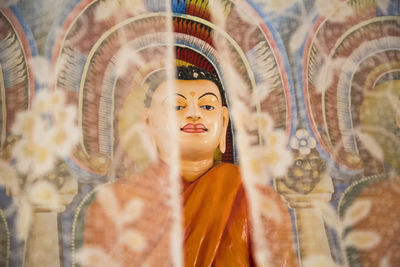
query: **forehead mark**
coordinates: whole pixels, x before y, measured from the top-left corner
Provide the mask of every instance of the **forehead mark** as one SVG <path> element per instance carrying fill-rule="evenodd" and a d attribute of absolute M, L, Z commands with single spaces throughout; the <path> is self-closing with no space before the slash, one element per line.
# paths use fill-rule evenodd
<path fill-rule="evenodd" d="M 191 91 L 190 94 L 193 98 L 195 94 L 195 92 Z"/>

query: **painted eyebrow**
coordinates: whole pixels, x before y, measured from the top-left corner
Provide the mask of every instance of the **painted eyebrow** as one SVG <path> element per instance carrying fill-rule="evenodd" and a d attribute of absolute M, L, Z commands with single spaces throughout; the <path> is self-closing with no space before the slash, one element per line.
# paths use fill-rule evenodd
<path fill-rule="evenodd" d="M 187 98 L 181 94 L 177 93 L 177 95 L 183 97 L 185 99 Z"/>
<path fill-rule="evenodd" d="M 197 99 L 199 99 L 206 96 L 207 95 L 212 95 L 216 97 L 218 101 L 219 101 L 219 100 L 216 94 L 212 93 L 213 92 L 209 92 L 207 93 L 206 93 L 202 95 Z"/>

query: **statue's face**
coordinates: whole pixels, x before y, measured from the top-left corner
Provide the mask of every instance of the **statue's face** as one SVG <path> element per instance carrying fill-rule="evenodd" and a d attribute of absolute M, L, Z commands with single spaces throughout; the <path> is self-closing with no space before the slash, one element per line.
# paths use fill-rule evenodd
<path fill-rule="evenodd" d="M 291 189 L 299 193 L 306 194 L 312 191 L 316 185 L 321 179 L 321 175 L 325 168 L 325 161 L 319 157 L 318 152 L 311 151 L 311 153 L 306 155 L 302 155 L 299 153 L 295 153 L 295 157 L 293 165 L 289 168 L 286 176 L 284 179 L 284 183 Z"/>
<path fill-rule="evenodd" d="M 180 150 L 181 159 L 193 160 L 202 159 L 213 155 L 221 140 L 225 141 L 226 130 L 229 118 L 227 108 L 222 105 L 222 100 L 217 86 L 212 82 L 208 80 L 176 80 L 175 85 L 176 93 L 172 101 L 167 101 L 166 83 L 162 83 L 154 92 L 150 109 L 150 120 L 153 128 L 158 128 L 158 131 L 163 132 L 167 131 L 172 125 L 165 118 L 166 112 L 166 108 L 174 108 L 176 117 L 176 125 L 178 133 L 178 142 Z M 168 107 L 167 102 L 171 103 L 175 103 L 174 107 Z M 163 142 L 161 136 L 156 143 Z"/>

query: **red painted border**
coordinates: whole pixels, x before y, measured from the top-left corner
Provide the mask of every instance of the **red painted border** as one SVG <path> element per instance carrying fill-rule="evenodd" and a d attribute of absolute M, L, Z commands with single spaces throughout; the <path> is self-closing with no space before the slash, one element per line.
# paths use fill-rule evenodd
<path fill-rule="evenodd" d="M 330 149 L 326 146 L 319 133 L 316 126 L 312 113 L 312 109 L 311 104 L 308 97 L 309 94 L 308 85 L 307 71 L 308 67 L 308 56 L 312 41 L 316 34 L 319 30 L 322 24 L 326 21 L 326 17 L 319 17 L 315 22 L 311 32 L 309 34 L 305 44 L 303 55 L 303 66 L 302 71 L 303 85 L 304 95 L 307 112 L 310 122 L 313 131 L 319 143 L 325 152 L 332 156 L 336 163 L 337 162 L 335 158 L 331 153 Z"/>

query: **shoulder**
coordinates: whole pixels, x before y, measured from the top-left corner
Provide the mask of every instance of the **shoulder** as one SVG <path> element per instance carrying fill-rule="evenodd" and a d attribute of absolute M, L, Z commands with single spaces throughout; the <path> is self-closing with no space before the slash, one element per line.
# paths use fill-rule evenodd
<path fill-rule="evenodd" d="M 236 165 L 229 163 L 220 163 L 214 167 L 217 174 L 219 174 L 218 177 L 219 180 L 224 180 L 229 183 L 235 182 L 239 183 L 243 188 L 243 178 L 240 167 Z M 272 201 L 279 206 L 279 209 L 287 211 L 287 207 L 285 203 L 282 199 L 278 192 L 270 185 L 266 184 L 267 185 L 259 185 L 255 187 L 259 193 L 270 201 Z"/>
<path fill-rule="evenodd" d="M 218 176 L 218 179 L 228 179 L 232 181 L 232 179 L 236 180 L 241 181 L 241 174 L 239 166 L 229 163 L 220 163 L 216 165 L 211 169 L 210 173 L 214 175 L 214 176 Z"/>

